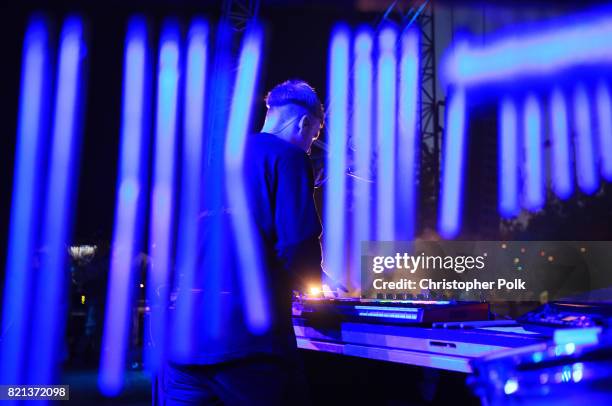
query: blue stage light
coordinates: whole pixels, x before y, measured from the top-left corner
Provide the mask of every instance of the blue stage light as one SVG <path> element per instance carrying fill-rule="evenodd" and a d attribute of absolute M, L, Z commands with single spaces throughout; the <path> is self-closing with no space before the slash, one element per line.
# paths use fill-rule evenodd
<path fill-rule="evenodd" d="M 39 297 L 32 334 L 29 372 L 30 382 L 38 384 L 50 384 L 55 382 L 56 369 L 59 365 L 66 312 L 64 284 L 66 280 L 66 246 L 69 242 L 73 211 L 73 192 L 78 176 L 76 153 L 80 144 L 79 111 L 83 76 L 81 71 L 83 59 L 86 51 L 83 39 L 83 23 L 79 17 L 71 16 L 66 19 L 63 25 L 60 39 L 55 101 L 50 150 L 50 157 L 42 233 L 42 244 L 47 250 L 41 262 L 41 268 L 38 275 Z"/>
<path fill-rule="evenodd" d="M 603 80 L 597 84 L 597 93 L 596 97 L 597 103 L 597 113 L 599 129 L 598 136 L 600 157 L 600 164 L 602 177 L 608 181 L 612 181 L 612 105 L 610 93 L 610 86 Z"/>
<path fill-rule="evenodd" d="M 599 67 L 612 64 L 612 50 L 609 46 L 609 39 L 612 35 L 612 17 L 606 13 L 579 16 L 560 22 L 559 27 L 553 27 L 535 33 L 507 35 L 497 40 L 492 41 L 484 48 L 473 46 L 465 41 L 458 44 L 443 66 L 443 79 L 449 84 L 468 86 L 482 85 L 488 83 L 515 82 L 521 77 L 534 77 L 549 76 L 578 65 Z"/>
<path fill-rule="evenodd" d="M 350 33 L 347 26 L 342 24 L 335 27 L 332 34 L 329 52 L 329 76 L 328 137 L 329 149 L 327 163 L 329 176 L 326 187 L 325 200 L 325 225 L 326 235 L 324 240 L 325 248 L 324 252 L 326 273 L 335 281 L 345 284 L 345 236 L 346 226 L 345 215 L 346 193 L 346 158 L 348 119 L 349 54 L 350 48 Z"/>
<path fill-rule="evenodd" d="M 403 240 L 410 240 L 414 238 L 416 215 L 416 210 L 417 178 L 419 142 L 418 120 L 420 83 L 419 79 L 420 39 L 419 29 L 413 28 L 403 31 L 401 38 L 401 56 L 399 68 L 400 72 L 398 112 L 397 116 L 398 134 L 398 155 L 402 158 L 397 161 L 397 201 L 396 238 Z"/>
<path fill-rule="evenodd" d="M 575 345 L 591 345 L 599 343 L 602 330 L 602 327 L 589 327 L 591 328 L 571 329 L 565 329 L 555 330 L 554 335 L 554 342 L 557 346 L 556 349 L 559 349 L 562 353 L 561 349 L 568 343 L 572 343 Z"/>
<path fill-rule="evenodd" d="M 235 236 L 240 236 L 238 257 L 240 265 L 240 277 L 242 286 L 244 310 L 248 329 L 255 334 L 262 334 L 268 331 L 270 324 L 269 304 L 267 298 L 262 264 L 261 251 L 256 238 L 255 227 L 249 213 L 243 169 L 244 152 L 255 91 L 257 84 L 259 68 L 261 57 L 263 36 L 261 27 L 253 22 L 246 33 L 243 41 L 232 99 L 226 138 L 225 154 L 226 174 L 226 191 L 231 207 L 235 208 L 232 218 L 232 224 Z"/>
<path fill-rule="evenodd" d="M 38 236 L 40 188 L 41 177 L 44 172 L 39 170 L 46 134 L 45 125 L 50 82 L 47 74 L 51 69 L 48 47 L 48 29 L 45 19 L 37 15 L 29 21 L 23 44 L 22 69 L 17 137 L 9 235 L 8 254 L 5 277 L 2 325 L 3 336 L 0 347 L 0 381 L 4 384 L 24 384 L 24 377 L 27 348 L 27 333 L 29 329 L 30 315 L 35 313 L 27 297 L 32 285 L 32 263 Z"/>
<path fill-rule="evenodd" d="M 373 66 L 372 62 L 373 32 L 369 27 L 363 27 L 358 32 L 355 38 L 353 52 L 354 56 L 353 99 L 352 131 L 355 155 L 355 162 L 354 171 L 357 177 L 354 182 L 353 199 L 354 197 L 352 253 L 352 271 L 350 280 L 353 288 L 359 288 L 361 281 L 361 270 L 359 265 L 361 261 L 361 242 L 371 240 L 372 232 L 370 195 L 372 187 L 370 182 L 372 145 L 372 126 Z"/>
<path fill-rule="evenodd" d="M 197 19 L 192 22 L 188 35 L 187 46 L 187 64 L 184 105 L 184 122 L 181 194 L 179 216 L 179 227 L 177 251 L 177 267 L 176 284 L 181 291 L 190 291 L 193 286 L 196 269 L 196 260 L 198 228 L 198 216 L 200 212 L 200 205 L 202 189 L 202 157 L 204 121 L 205 114 L 204 107 L 206 88 L 208 25 L 204 20 Z M 192 295 L 180 295 L 177 299 L 175 321 L 173 331 L 172 349 L 177 360 L 188 356 L 192 347 L 192 333 L 191 329 L 194 306 Z"/>
<path fill-rule="evenodd" d="M 555 89 L 552 94 L 550 102 L 552 163 L 552 187 L 558 197 L 562 199 L 566 199 L 570 197 L 573 192 L 572 164 L 568 126 L 568 118 L 566 101 L 564 96 L 560 89 Z"/>
<path fill-rule="evenodd" d="M 584 364 L 582 363 L 576 363 L 572 365 L 572 379 L 574 383 L 578 383 L 583 379 L 584 373 Z"/>
<path fill-rule="evenodd" d="M 454 237 L 460 232 L 462 207 L 466 133 L 466 95 L 464 89 L 458 88 L 451 93 L 448 105 L 447 118 L 447 130 L 444 139 L 440 204 L 438 230 L 445 239 Z"/>
<path fill-rule="evenodd" d="M 518 382 L 515 378 L 511 378 L 506 381 L 506 382 L 504 386 L 504 392 L 507 396 L 514 393 L 518 390 L 519 386 Z"/>
<path fill-rule="evenodd" d="M 574 101 L 574 117 L 576 125 L 576 133 L 575 142 L 577 177 L 578 185 L 583 192 L 587 194 L 592 194 L 598 189 L 599 183 L 597 168 L 597 158 L 594 144 L 592 127 L 590 98 L 584 85 L 579 83 L 575 88 Z"/>
<path fill-rule="evenodd" d="M 566 81 L 575 84 L 574 72 L 605 73 L 612 64 L 612 49 L 608 46 L 609 38 L 612 33 L 612 18 L 609 7 L 541 24 L 539 29 L 523 26 L 493 34 L 485 46 L 475 40 L 461 39 L 453 46 L 443 60 L 441 67 L 441 81 L 450 89 L 464 89 L 475 101 L 481 101 L 490 95 L 497 96 L 519 83 L 529 91 L 531 87 L 540 89 L 543 83 L 549 83 L 553 91 L 551 101 L 551 153 L 552 159 L 551 184 L 556 194 L 564 200 L 573 194 L 572 155 L 570 140 L 571 129 L 576 131 L 575 146 L 578 183 L 583 192 L 590 194 L 596 191 L 599 183 L 597 165 L 600 160 L 602 176 L 607 179 L 612 177 L 612 159 L 603 157 L 611 154 L 601 147 L 599 157 L 595 152 L 593 136 L 592 108 L 583 84 L 573 94 L 573 110 L 569 111 L 560 89 Z M 532 144 L 523 146 L 527 160 L 526 169 L 531 167 L 532 174 L 525 176 L 531 186 L 522 191 L 529 196 L 523 196 L 523 204 L 531 210 L 537 210 L 544 205 L 544 175 L 542 145 L 543 135 L 539 134 L 540 143 L 535 151 L 530 150 Z M 504 218 L 518 214 L 509 191 L 510 185 L 502 176 L 505 167 L 510 164 L 507 157 L 500 155 L 500 213 Z M 446 226 L 453 230 L 454 225 L 442 226 L 446 222 L 454 222 L 443 210 L 457 207 L 455 196 L 445 196 L 443 186 L 439 228 L 443 234 Z M 604 136 L 612 132 L 612 124 L 600 118 L 599 144 L 612 145 L 612 135 Z M 597 110 L 606 110 L 608 96 L 603 86 L 597 89 Z M 539 132 L 544 130 L 540 110 L 538 114 Z M 443 155 L 444 167 L 452 160 Z M 448 119 L 452 114 L 447 114 L 447 133 L 451 125 Z M 457 235 L 458 228 L 447 235 Z M 524 138 L 529 131 L 529 126 L 525 127 Z M 612 116 L 611 112 L 604 112 L 604 116 Z M 444 151 L 450 149 L 447 142 Z M 573 120 L 568 118 L 569 113 L 573 115 Z M 573 129 L 568 128 L 570 123 L 574 125 Z M 446 134 L 446 140 L 453 138 Z M 538 169 L 534 167 L 539 160 Z M 500 128 L 503 133 L 503 121 Z M 502 142 L 506 138 L 500 135 Z"/>
<path fill-rule="evenodd" d="M 378 43 L 377 88 L 377 112 L 376 129 L 378 149 L 377 182 L 377 194 L 376 205 L 377 209 L 376 238 L 380 241 L 391 241 L 395 239 L 395 215 L 396 125 L 396 101 L 397 97 L 396 90 L 397 77 L 396 66 L 396 52 L 397 32 L 394 27 L 389 26 L 382 29 L 379 34 Z"/>
<path fill-rule="evenodd" d="M 507 97 L 502 100 L 500 108 L 499 133 L 499 173 L 498 177 L 499 195 L 499 210 L 502 216 L 506 218 L 514 216 L 519 213 L 519 155 L 518 120 L 516 106 L 513 100 Z"/>
<path fill-rule="evenodd" d="M 171 261 L 173 237 L 175 154 L 177 134 L 177 110 L 180 63 L 180 33 L 178 23 L 173 20 L 167 20 L 162 27 L 159 52 L 156 117 L 153 178 L 151 197 L 150 239 L 152 263 L 148 274 L 147 297 L 151 307 L 149 324 L 156 346 L 151 346 L 145 354 L 145 362 L 150 371 L 158 371 L 165 349 L 166 319 L 166 309 Z"/>
<path fill-rule="evenodd" d="M 531 211 L 536 211 L 542 208 L 545 200 L 543 156 L 542 123 L 542 114 L 541 103 L 535 95 L 531 94 L 526 97 L 523 114 L 523 141 L 525 157 L 524 162 L 524 189 L 523 187 L 524 199 L 523 204 L 525 208 Z"/>
<path fill-rule="evenodd" d="M 539 351 L 535 352 L 534 352 L 532 356 L 532 359 L 534 363 L 538 363 L 542 361 L 544 357 L 543 352 Z"/>
<path fill-rule="evenodd" d="M 134 258 L 141 241 L 143 215 L 139 213 L 139 208 L 143 204 L 147 163 L 146 110 L 145 105 L 146 81 L 148 69 L 147 50 L 147 26 L 143 17 L 133 17 L 129 21 L 125 43 L 122 116 L 119 173 L 117 187 L 116 210 L 109 279 L 99 379 L 99 386 L 102 393 L 108 396 L 117 395 L 122 389 L 129 333 L 132 303 L 132 287 L 134 280 Z"/>
<path fill-rule="evenodd" d="M 215 36 L 214 57 L 210 65 L 210 79 L 208 83 L 208 93 L 206 104 L 205 156 L 204 161 L 205 174 L 203 181 L 205 192 L 202 197 L 203 205 L 205 210 L 222 210 L 225 203 L 225 175 L 224 152 L 226 133 L 232 89 L 236 68 L 232 53 L 234 30 L 229 21 L 221 20 L 218 24 Z M 224 234 L 224 221 L 221 216 L 210 216 L 204 221 L 211 237 L 209 244 L 207 266 L 200 270 L 209 290 L 206 300 L 206 311 L 209 316 L 206 323 L 202 323 L 194 334 L 201 334 L 215 338 L 221 337 L 225 326 L 224 311 L 222 304 L 222 290 L 226 258 L 223 254 Z"/>
<path fill-rule="evenodd" d="M 569 382 L 572 378 L 572 370 L 570 366 L 564 366 L 562 369 L 561 381 L 564 382 Z"/>

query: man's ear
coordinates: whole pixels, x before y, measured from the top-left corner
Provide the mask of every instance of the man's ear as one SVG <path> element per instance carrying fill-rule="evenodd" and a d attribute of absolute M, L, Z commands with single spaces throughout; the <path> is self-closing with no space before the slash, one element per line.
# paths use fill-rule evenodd
<path fill-rule="evenodd" d="M 310 124 L 310 118 L 309 116 L 305 114 L 300 118 L 298 122 L 298 126 L 300 134 L 303 134 L 306 130 Z"/>

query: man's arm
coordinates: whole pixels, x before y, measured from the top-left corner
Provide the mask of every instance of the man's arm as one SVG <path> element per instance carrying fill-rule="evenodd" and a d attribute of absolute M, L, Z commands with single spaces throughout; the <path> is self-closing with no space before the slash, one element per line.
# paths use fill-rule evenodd
<path fill-rule="evenodd" d="M 276 247 L 276 253 L 284 268 L 291 273 L 294 284 L 293 289 L 304 291 L 311 285 L 321 286 L 321 248 L 319 239 L 322 230 L 320 220 L 314 202 L 314 182 L 312 168 L 310 160 L 306 154 L 296 152 L 280 160 L 278 165 L 276 194 L 275 199 L 275 221 L 277 240 Z"/>

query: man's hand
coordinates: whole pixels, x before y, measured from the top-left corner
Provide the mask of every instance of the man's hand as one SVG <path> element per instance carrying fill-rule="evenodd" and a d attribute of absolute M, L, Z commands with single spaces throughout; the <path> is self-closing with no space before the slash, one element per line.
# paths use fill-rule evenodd
<path fill-rule="evenodd" d="M 321 289 L 324 297 L 337 297 L 341 295 L 341 292 L 348 293 L 349 291 L 343 284 L 333 278 L 327 273 L 323 270 L 322 281 L 323 279 L 322 289 Z"/>

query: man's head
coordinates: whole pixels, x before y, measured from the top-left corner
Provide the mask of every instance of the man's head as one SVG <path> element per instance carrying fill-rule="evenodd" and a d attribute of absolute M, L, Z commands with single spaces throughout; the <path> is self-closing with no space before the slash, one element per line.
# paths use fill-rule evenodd
<path fill-rule="evenodd" d="M 304 81 L 298 80 L 289 80 L 278 85 L 271 90 L 266 97 L 266 104 L 268 108 L 264 125 L 262 131 L 276 135 L 300 147 L 308 153 L 312 144 L 318 136 L 324 121 L 324 109 L 314 89 Z"/>

